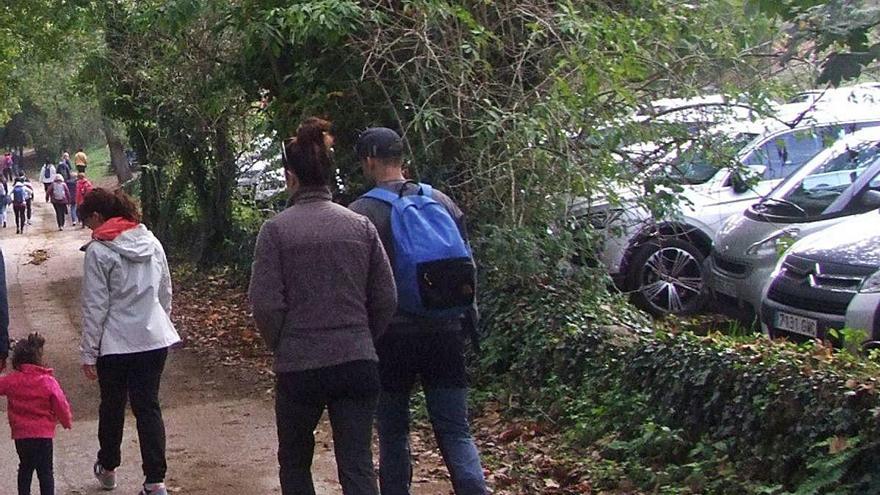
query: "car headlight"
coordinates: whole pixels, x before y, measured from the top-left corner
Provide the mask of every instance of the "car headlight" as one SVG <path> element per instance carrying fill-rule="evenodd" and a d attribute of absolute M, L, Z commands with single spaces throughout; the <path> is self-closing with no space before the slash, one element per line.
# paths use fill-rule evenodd
<path fill-rule="evenodd" d="M 760 257 L 771 256 L 777 256 L 786 250 L 797 238 L 800 231 L 796 228 L 786 228 L 777 231 L 766 237 L 752 244 L 746 249 L 745 253 L 750 256 L 756 256 Z"/>
<path fill-rule="evenodd" d="M 880 270 L 878 270 L 864 280 L 859 287 L 859 293 L 880 293 Z"/>

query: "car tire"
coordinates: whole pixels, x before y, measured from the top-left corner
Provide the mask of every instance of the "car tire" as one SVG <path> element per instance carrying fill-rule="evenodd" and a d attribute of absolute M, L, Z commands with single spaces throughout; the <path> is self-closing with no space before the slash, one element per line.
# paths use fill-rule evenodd
<path fill-rule="evenodd" d="M 697 247 L 685 240 L 673 238 L 674 239 L 651 240 L 638 247 L 631 258 L 627 272 L 626 287 L 631 293 L 632 301 L 640 308 L 656 316 L 672 314 L 684 315 L 698 312 L 705 306 L 707 299 L 703 264 L 705 256 Z"/>

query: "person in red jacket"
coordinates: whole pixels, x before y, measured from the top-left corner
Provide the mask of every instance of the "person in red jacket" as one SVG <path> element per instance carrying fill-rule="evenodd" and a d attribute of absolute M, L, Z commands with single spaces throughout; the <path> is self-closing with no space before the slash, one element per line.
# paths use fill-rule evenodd
<path fill-rule="evenodd" d="M 75 207 L 78 209 L 82 204 L 86 195 L 93 190 L 93 184 L 87 179 L 85 173 L 78 173 L 76 185 L 74 193 L 75 199 Z M 84 219 L 80 219 L 83 228 L 85 228 L 85 224 Z"/>
<path fill-rule="evenodd" d="M 0 378 L 0 394 L 8 397 L 8 416 L 12 435 L 20 461 L 17 481 L 19 495 L 29 495 L 34 470 L 38 477 L 41 495 L 54 495 L 53 456 L 53 441 L 56 423 L 60 423 L 66 429 L 72 428 L 72 415 L 70 406 L 51 369 L 43 367 L 43 348 L 46 340 L 37 333 L 32 333 L 27 338 L 17 341 L 13 347 L 12 358 L 13 373 Z"/>

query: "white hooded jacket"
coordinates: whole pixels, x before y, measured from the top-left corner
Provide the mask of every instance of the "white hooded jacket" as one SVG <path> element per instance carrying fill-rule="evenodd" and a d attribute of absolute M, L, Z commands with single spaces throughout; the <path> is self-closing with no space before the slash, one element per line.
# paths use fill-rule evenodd
<path fill-rule="evenodd" d="M 82 364 L 94 365 L 99 356 L 142 352 L 169 347 L 181 340 L 170 318 L 172 297 L 171 277 L 164 250 L 160 242 L 142 223 L 134 228 L 123 232 L 112 241 L 92 241 L 82 248 L 86 251 L 82 291 L 83 325 L 81 348 Z"/>

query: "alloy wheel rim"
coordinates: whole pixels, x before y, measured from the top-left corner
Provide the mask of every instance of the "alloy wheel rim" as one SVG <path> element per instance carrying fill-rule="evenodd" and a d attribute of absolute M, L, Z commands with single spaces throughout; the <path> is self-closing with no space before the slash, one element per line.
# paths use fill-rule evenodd
<path fill-rule="evenodd" d="M 650 256 L 643 266 L 639 291 L 652 306 L 665 313 L 678 313 L 684 311 L 692 301 L 700 297 L 703 289 L 702 268 L 698 260 L 686 250 L 675 247 L 665 247 L 658 250 Z"/>

